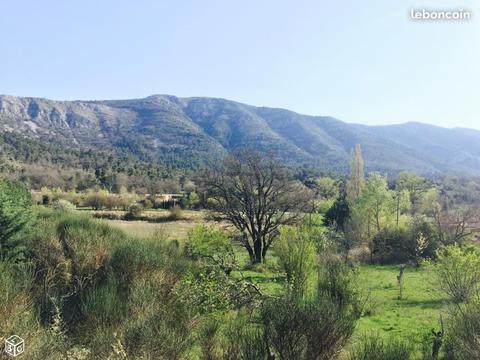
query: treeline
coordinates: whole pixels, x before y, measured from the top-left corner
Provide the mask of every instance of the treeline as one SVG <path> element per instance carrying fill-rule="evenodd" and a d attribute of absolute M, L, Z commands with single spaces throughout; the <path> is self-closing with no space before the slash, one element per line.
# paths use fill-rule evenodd
<path fill-rule="evenodd" d="M 347 260 L 352 249 L 357 249 L 357 256 L 366 254 L 361 251 L 362 245 L 368 253 L 368 260 L 372 263 L 411 263 L 418 266 L 422 258 L 432 258 L 439 247 L 454 244 L 465 244 L 473 239 L 473 230 L 478 226 L 480 201 L 478 187 L 475 183 L 467 183 L 468 188 L 452 182 L 437 184 L 413 173 L 402 173 L 392 182 L 379 173 L 372 172 L 365 179 L 361 149 L 357 146 L 352 158 L 350 175 L 340 190 L 331 207 L 326 211 L 325 220 L 328 225 L 335 228 L 342 237 L 341 250 Z"/>
<path fill-rule="evenodd" d="M 38 190 L 43 187 L 56 187 L 66 190 L 84 191 L 89 189 L 98 188 L 106 189 L 112 192 L 118 192 L 123 186 L 142 193 L 163 192 L 171 192 L 160 190 L 180 187 L 183 180 L 195 167 L 195 162 L 189 165 L 179 161 L 179 157 L 175 153 L 160 157 L 145 151 L 135 151 L 128 147 L 103 148 L 102 150 L 83 148 L 79 145 L 73 144 L 60 144 L 47 141 L 28 138 L 16 133 L 0 133 L 0 170 L 3 174 L 20 181 L 30 188 Z"/>

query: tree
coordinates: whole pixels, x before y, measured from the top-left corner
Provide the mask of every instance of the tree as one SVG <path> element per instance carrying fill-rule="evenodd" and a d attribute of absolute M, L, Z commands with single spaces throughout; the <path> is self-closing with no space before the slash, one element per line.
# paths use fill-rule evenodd
<path fill-rule="evenodd" d="M 365 181 L 364 174 L 364 161 L 362 155 L 361 146 L 357 144 L 353 152 L 350 167 L 350 173 L 346 188 L 347 198 L 350 205 L 355 204 L 362 192 L 364 185 Z"/>
<path fill-rule="evenodd" d="M 350 213 L 350 217 L 348 222 L 349 232 L 355 236 L 355 242 L 368 242 L 371 253 L 370 252 L 372 262 L 374 253 L 378 248 L 375 243 L 379 238 L 377 236 L 384 227 L 384 224 L 389 222 L 394 213 L 394 209 L 393 192 L 388 189 L 388 185 L 386 179 L 378 173 L 370 173 L 365 184 L 361 194 L 352 207 Z"/>
<path fill-rule="evenodd" d="M 267 252 L 278 233 L 279 226 L 292 224 L 298 221 L 311 207 L 311 193 L 301 184 L 290 179 L 285 169 L 272 156 L 262 157 L 259 153 L 249 150 L 241 150 L 226 158 L 218 168 L 204 171 L 200 178 L 210 199 L 209 204 L 222 218 L 232 223 L 242 233 L 242 243 L 248 252 L 252 263 L 263 263 Z"/>
<path fill-rule="evenodd" d="M 338 197 L 339 193 L 339 187 L 337 181 L 327 176 L 326 176 L 316 179 L 315 183 L 316 191 L 319 197 L 323 199 L 334 199 Z"/>
<path fill-rule="evenodd" d="M 332 205 L 327 211 L 325 215 L 324 221 L 326 225 L 334 227 L 338 230 L 344 230 L 346 222 L 349 217 L 350 213 L 349 205 L 344 192 L 342 192 Z"/>
<path fill-rule="evenodd" d="M 30 210 L 32 202 L 31 195 L 24 187 L 17 183 L 9 180 L 0 180 L 0 259 L 5 259 L 18 258 L 22 256 L 23 250 L 22 242 L 27 234 L 32 223 L 32 214 Z"/>
<path fill-rule="evenodd" d="M 478 220 L 478 210 L 477 208 L 465 205 L 466 206 L 459 206 L 450 210 L 443 209 L 439 211 L 434 211 L 434 220 L 439 241 L 443 244 L 446 245 L 458 243 L 464 243 L 471 238 L 473 235 L 470 225 Z"/>
<path fill-rule="evenodd" d="M 374 227 L 378 233 L 381 229 L 381 220 L 382 216 L 386 216 L 387 218 L 392 214 L 393 196 L 392 191 L 388 190 L 388 185 L 386 179 L 378 173 L 370 173 L 367 180 L 364 190 L 358 202 L 361 211 L 367 215 L 367 225 L 369 230 L 368 232 L 370 236 L 372 233 L 372 227 Z"/>
<path fill-rule="evenodd" d="M 401 172 L 396 183 L 396 188 L 398 193 L 405 192 L 408 194 L 410 202 L 412 214 L 415 214 L 418 209 L 422 197 L 427 190 L 427 184 L 426 179 L 413 173 L 407 172 Z"/>

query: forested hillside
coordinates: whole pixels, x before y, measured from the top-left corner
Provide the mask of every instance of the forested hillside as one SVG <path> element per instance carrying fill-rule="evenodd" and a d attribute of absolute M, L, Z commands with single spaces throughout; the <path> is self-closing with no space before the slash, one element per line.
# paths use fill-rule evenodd
<path fill-rule="evenodd" d="M 176 171 L 188 171 L 216 161 L 237 148 L 251 148 L 266 152 L 272 152 L 288 166 L 315 168 L 327 173 L 345 173 L 351 149 L 358 143 L 362 146 L 367 169 L 395 175 L 401 171 L 413 171 L 426 175 L 449 172 L 476 175 L 480 174 L 480 132 L 467 129 L 448 129 L 415 123 L 381 127 L 349 124 L 330 117 L 308 116 L 286 110 L 251 106 L 228 100 L 209 98 L 178 98 L 173 96 L 155 95 L 143 99 L 108 101 L 56 101 L 44 99 L 0 96 L 0 143 L 2 168 L 21 175 L 35 186 L 45 182 L 37 177 L 50 176 L 50 181 L 89 183 L 79 187 L 90 187 L 93 180 L 107 187 L 113 186 L 106 178 L 111 173 L 123 175 L 125 184 L 143 182 L 146 186 L 153 177 L 168 177 Z M 39 164 L 50 168 L 52 172 L 39 174 L 36 168 Z"/>

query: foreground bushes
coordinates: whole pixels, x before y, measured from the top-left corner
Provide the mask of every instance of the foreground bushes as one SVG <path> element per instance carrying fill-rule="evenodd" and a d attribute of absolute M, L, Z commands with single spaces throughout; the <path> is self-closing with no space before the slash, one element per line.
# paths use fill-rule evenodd
<path fill-rule="evenodd" d="M 271 352 L 277 354 L 280 359 L 335 359 L 339 354 L 353 333 L 356 321 L 355 317 L 342 306 L 331 301 L 331 299 L 322 294 L 318 294 L 315 298 L 306 300 L 298 298 L 294 295 L 289 294 L 266 305 L 262 312 L 262 316 L 265 329 L 265 335 Z"/>
<path fill-rule="evenodd" d="M 377 334 L 376 334 L 366 336 L 362 339 L 359 342 L 350 353 L 348 359 L 351 360 L 406 360 L 415 359 L 416 349 L 413 342 L 395 338 L 384 339 Z"/>
<path fill-rule="evenodd" d="M 328 253 L 308 236 L 296 229 L 282 233 L 284 243 L 278 266 L 291 273 L 283 290 L 267 297 L 241 273 L 242 267 L 237 264 L 228 233 L 213 227 L 199 227 L 191 231 L 185 247 L 181 249 L 177 243 L 157 239 L 133 239 L 106 224 L 75 212 L 55 211 L 49 208 L 38 213 L 39 222 L 34 236 L 28 243 L 28 262 L 0 261 L 0 329 L 2 333 L 15 333 L 30 338 L 28 358 L 37 359 L 66 359 L 274 359 L 364 359 L 411 359 L 410 354 L 420 355 L 420 349 L 408 342 L 373 339 L 355 340 L 352 351 L 347 351 L 357 320 L 362 313 L 362 303 L 355 285 L 355 272 L 334 254 Z M 451 314 L 448 324 L 441 353 L 451 354 L 450 359 L 477 358 L 478 354 L 469 334 L 480 334 L 480 312 L 471 298 L 470 304 Z M 308 286 L 299 286 L 295 283 L 302 273 L 310 275 Z M 311 261 L 305 266 L 296 262 Z"/>
<path fill-rule="evenodd" d="M 7 259 L 17 261 L 24 259 L 25 245 L 25 240 L 31 233 L 34 217 L 31 209 L 32 201 L 30 193 L 21 185 L 12 181 L 4 179 L 0 181 L 0 260 Z"/>
<path fill-rule="evenodd" d="M 480 337 L 480 303 L 475 302 L 470 304 L 457 306 L 451 309 L 447 330 L 448 330 L 448 338 L 445 347 L 446 359 L 452 360 L 475 359 L 480 359 L 480 344 L 478 340 Z"/>
<path fill-rule="evenodd" d="M 478 293 L 480 282 L 480 253 L 474 246 L 466 247 L 461 247 L 457 245 L 451 245 L 440 249 L 437 253 L 437 260 L 433 267 L 439 288 L 452 298 L 454 302 L 459 303 L 469 301 L 472 297 Z"/>
<path fill-rule="evenodd" d="M 39 323 L 36 312 L 32 307 L 33 298 L 32 291 L 34 280 L 34 269 L 28 264 L 18 264 L 8 261 L 0 261 L 0 341 L 3 343 L 7 336 L 11 334 L 21 334 L 24 338 L 28 339 L 28 359 L 37 360 L 50 359 L 55 360 L 59 360 L 63 359 L 66 352 L 66 346 L 64 337 L 51 326 L 44 327 Z"/>

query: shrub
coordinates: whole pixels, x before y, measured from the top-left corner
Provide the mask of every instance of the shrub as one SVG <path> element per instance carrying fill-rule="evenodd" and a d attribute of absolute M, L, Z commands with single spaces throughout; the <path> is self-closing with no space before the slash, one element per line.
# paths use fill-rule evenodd
<path fill-rule="evenodd" d="M 241 316 L 228 322 L 224 331 L 225 344 L 223 344 L 223 353 L 222 359 L 235 360 L 260 360 L 267 359 L 267 350 L 264 339 L 264 334 L 262 328 L 255 324 L 250 323 L 245 317 Z"/>
<path fill-rule="evenodd" d="M 34 294 L 32 290 L 35 269 L 26 263 L 14 263 L 6 261 L 0 261 L 0 318 L 1 340 L 4 341 L 4 335 L 16 333 L 29 340 L 27 346 L 28 359 L 36 360 L 49 359 L 59 360 L 64 358 L 66 347 L 63 336 L 55 331 L 50 327 L 44 327 L 39 323 L 36 310 L 32 305 L 34 301 Z"/>
<path fill-rule="evenodd" d="M 133 358 L 146 358 L 166 360 L 178 360 L 186 358 L 185 355 L 191 349 L 194 344 L 194 334 L 197 323 L 195 318 L 189 309 L 172 298 L 168 298 L 158 299 L 154 302 L 146 303 L 146 298 L 140 299 L 144 301 L 137 303 L 137 307 L 147 307 L 148 313 L 139 314 L 134 310 L 132 317 L 125 330 L 125 348 L 128 354 Z"/>
<path fill-rule="evenodd" d="M 174 290 L 179 280 L 185 273 L 188 267 L 175 243 L 164 243 L 153 241 L 135 241 L 131 240 L 120 247 L 115 251 L 111 263 L 113 272 L 122 286 L 118 293 L 122 301 L 128 304 L 127 313 L 127 319 L 122 324 L 124 335 L 125 349 L 129 357 L 136 358 L 169 359 L 181 359 L 188 352 L 193 344 L 196 322 L 193 312 L 178 296 Z"/>
<path fill-rule="evenodd" d="M 256 307 L 260 299 L 258 288 L 253 284 L 245 279 L 228 276 L 224 272 L 217 268 L 209 268 L 201 267 L 190 274 L 181 281 L 180 285 L 176 290 L 181 296 L 184 302 L 201 313 L 207 313 L 237 309 L 244 307 L 251 309 Z"/>
<path fill-rule="evenodd" d="M 406 227 L 401 227 L 394 229 L 384 229 L 375 235 L 373 239 L 373 260 L 381 264 L 404 263 L 412 263 L 418 267 L 422 258 L 432 257 L 437 248 L 437 244 L 434 240 L 431 227 L 424 219 L 415 219 Z"/>
<path fill-rule="evenodd" d="M 232 245 L 227 233 L 224 232 L 217 228 L 204 226 L 198 226 L 189 232 L 185 247 L 185 252 L 187 256 L 195 260 L 200 260 L 219 267 L 228 275 L 234 268 L 236 263 L 235 256 Z"/>
<path fill-rule="evenodd" d="M 353 360 L 407 360 L 415 358 L 415 347 L 411 342 L 403 340 L 397 338 L 383 339 L 377 334 L 366 336 L 356 344 L 349 354 L 348 359 Z"/>
<path fill-rule="evenodd" d="M 125 300 L 124 294 L 122 293 L 123 285 L 116 277 L 110 276 L 104 284 L 92 289 L 84 296 L 84 300 L 82 302 L 82 313 L 85 314 L 85 319 L 88 327 L 92 328 L 105 326 L 118 325 L 121 321 L 125 319 L 127 302 Z"/>
<path fill-rule="evenodd" d="M 275 245 L 275 252 L 279 258 L 279 262 L 286 274 L 287 280 L 296 290 L 304 292 L 307 287 L 307 282 L 314 270 L 316 259 L 315 246 L 310 237 L 310 233 L 305 229 L 300 229 L 293 227 L 282 227 L 280 231 L 280 235 Z"/>
<path fill-rule="evenodd" d="M 327 254 L 322 257 L 319 268 L 318 283 L 318 292 L 329 298 L 333 302 L 341 307 L 346 307 L 352 305 L 357 308 L 358 303 L 357 293 L 353 285 L 354 283 L 354 274 L 351 268 L 346 265 L 338 258 L 331 254 Z"/>
<path fill-rule="evenodd" d="M 32 201 L 30 193 L 20 184 L 7 180 L 0 180 L 0 259 L 21 260 L 25 258 L 24 254 L 26 249 L 24 245 L 25 238 L 30 232 L 33 221 L 33 214 L 31 210 Z"/>
<path fill-rule="evenodd" d="M 218 335 L 220 327 L 220 321 L 215 317 L 206 317 L 206 318 L 200 328 L 199 335 L 199 345 L 201 349 L 202 359 L 211 360 L 220 359 L 220 350 L 218 344 Z"/>
<path fill-rule="evenodd" d="M 166 243 L 153 240 L 146 240 L 140 241 L 134 240 L 130 240 L 125 242 L 114 251 L 110 264 L 114 272 L 122 281 L 127 286 L 133 281 L 135 277 L 154 271 L 163 269 L 171 274 L 175 275 L 171 285 L 173 287 L 174 283 L 187 271 L 188 263 L 177 246 L 173 243 Z"/>
<path fill-rule="evenodd" d="M 283 297 L 266 303 L 262 309 L 262 316 L 267 342 L 271 352 L 275 354 L 281 359 L 313 359 L 324 360 L 337 358 L 354 331 L 356 321 L 350 312 L 334 303 L 330 298 L 320 293 L 312 299 L 303 299 L 288 291 Z"/>
<path fill-rule="evenodd" d="M 53 208 L 58 211 L 63 212 L 72 212 L 76 210 L 76 206 L 69 202 L 69 201 L 61 199 L 58 200 L 53 203 Z"/>
<path fill-rule="evenodd" d="M 124 217 L 125 220 L 134 220 L 138 219 L 141 215 L 143 211 L 143 207 L 139 204 L 133 204 L 131 205 L 130 205 L 127 212 Z"/>
<path fill-rule="evenodd" d="M 447 331 L 448 337 L 445 345 L 446 359 L 480 359 L 480 344 L 478 340 L 480 337 L 480 305 L 477 301 L 469 304 L 456 306 L 452 308 L 447 324 Z"/>
<path fill-rule="evenodd" d="M 331 207 L 327 211 L 325 215 L 325 225 L 335 227 L 338 229 L 344 229 L 346 223 L 350 215 L 350 211 L 349 204 L 343 192 L 333 203 Z"/>
<path fill-rule="evenodd" d="M 50 203 L 50 196 L 47 194 L 43 194 L 42 197 L 42 205 L 49 205 Z"/>
<path fill-rule="evenodd" d="M 154 205 L 152 200 L 150 198 L 146 198 L 139 201 L 139 202 L 144 209 L 151 209 L 153 206 Z"/>
<path fill-rule="evenodd" d="M 55 298 L 61 308 L 62 315 L 68 324 L 75 325 L 82 315 L 80 307 L 85 294 L 89 289 L 98 285 L 105 279 L 108 271 L 107 267 L 113 246 L 118 243 L 126 240 L 126 236 L 123 232 L 108 225 L 94 220 L 86 216 L 73 215 L 69 214 L 60 219 L 56 229 L 56 236 L 59 242 L 57 246 L 58 260 L 53 261 L 52 266 L 56 263 L 61 265 L 65 270 L 64 280 L 60 284 L 65 284 L 56 291 Z M 47 274 L 52 270 L 54 274 L 56 269 L 48 268 L 43 272 Z"/>
<path fill-rule="evenodd" d="M 174 205 L 171 209 L 170 207 L 168 218 L 169 221 L 176 221 L 181 220 L 184 218 L 182 209 L 177 205 Z"/>
<path fill-rule="evenodd" d="M 84 206 L 90 207 L 95 210 L 98 210 L 103 208 L 107 206 L 108 205 L 107 200 L 107 193 L 103 191 L 95 191 L 97 192 L 92 192 L 88 194 L 84 202 Z"/>
<path fill-rule="evenodd" d="M 464 302 L 468 302 L 472 297 L 478 291 L 480 282 L 480 255 L 477 249 L 472 246 L 468 247 L 461 247 L 458 245 L 450 245 L 437 250 L 437 260 L 434 266 L 434 270 L 439 288 L 447 294 L 457 303 Z"/>

